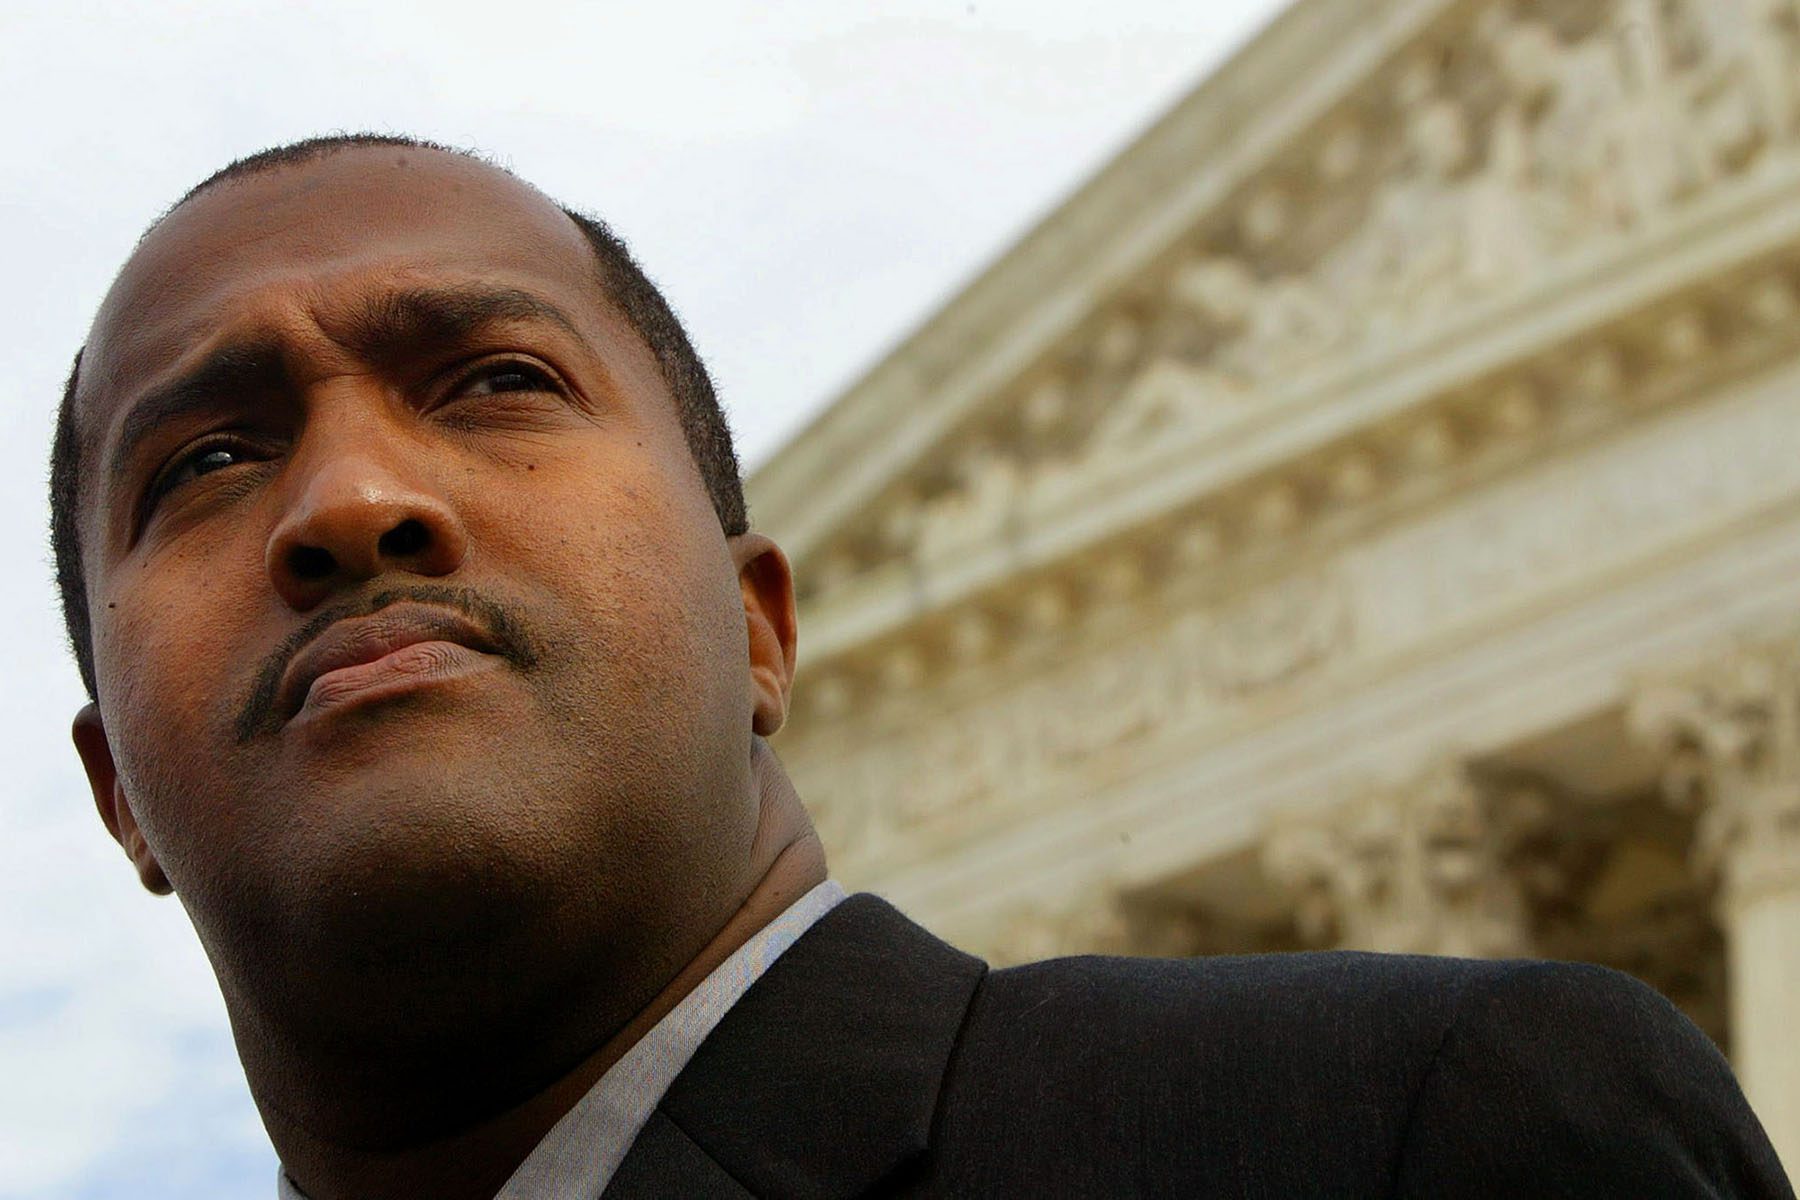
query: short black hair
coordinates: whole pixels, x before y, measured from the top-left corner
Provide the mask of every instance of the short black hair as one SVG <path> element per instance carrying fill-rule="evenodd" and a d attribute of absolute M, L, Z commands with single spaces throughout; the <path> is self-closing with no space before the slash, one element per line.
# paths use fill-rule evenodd
<path fill-rule="evenodd" d="M 725 535 L 734 537 L 747 531 L 748 522 L 740 469 L 730 430 L 709 373 L 672 308 L 623 243 L 603 221 L 558 204 L 584 236 L 596 259 L 601 289 L 651 351 L 674 398 L 683 431 Z M 82 489 L 82 443 L 75 426 L 74 411 L 82 354 L 78 351 L 63 391 L 54 432 L 50 468 L 51 539 L 55 570 L 70 645 L 89 699 L 98 699 L 77 513 Z M 405 135 L 370 133 L 347 133 L 321 136 L 272 147 L 236 160 L 193 187 L 145 232 L 146 237 L 171 213 L 202 192 L 233 179 L 308 162 L 342 150 L 387 147 L 454 154 L 507 173 L 511 172 L 476 153 Z"/>

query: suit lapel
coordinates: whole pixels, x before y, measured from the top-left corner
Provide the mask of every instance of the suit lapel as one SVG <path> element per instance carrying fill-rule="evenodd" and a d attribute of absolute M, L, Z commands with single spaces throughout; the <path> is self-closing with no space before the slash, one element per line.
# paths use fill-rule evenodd
<path fill-rule="evenodd" d="M 746 1200 L 753 1195 L 689 1138 L 660 1110 L 653 1112 L 604 1191 L 605 1200 L 665 1200 L 670 1196 Z"/>
<path fill-rule="evenodd" d="M 946 1067 L 986 964 L 947 946 L 874 896 L 858 895 L 844 901 L 797 941 L 736 1004 L 673 1083 L 657 1112 L 670 1126 L 635 1142 L 606 1196 L 666 1194 L 676 1176 L 655 1176 L 657 1163 L 680 1160 L 686 1151 L 672 1142 L 677 1133 L 714 1160 L 727 1176 L 757 1196 L 838 1197 L 864 1193 L 925 1152 Z M 632 1179 L 651 1187 L 619 1192 Z"/>

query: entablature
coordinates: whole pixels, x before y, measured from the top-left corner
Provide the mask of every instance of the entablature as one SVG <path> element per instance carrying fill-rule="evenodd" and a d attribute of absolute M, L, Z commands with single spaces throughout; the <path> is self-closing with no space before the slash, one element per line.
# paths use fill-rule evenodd
<path fill-rule="evenodd" d="M 1792 352 L 1800 265 L 1800 84 L 1800 19 L 1791 0 L 1729 0 L 1668 6 L 1542 2 L 1520 11 L 1496 2 L 1355 5 L 1312 0 L 1295 8 L 950 306 L 752 482 L 752 504 L 799 564 L 808 671 L 827 715 L 871 679 L 908 680 L 950 662 L 979 663 L 991 648 L 1098 594 L 1120 595 L 1175 572 L 1202 570 L 1217 588 L 1501 470 L 1704 394 L 1706 381 Z"/>

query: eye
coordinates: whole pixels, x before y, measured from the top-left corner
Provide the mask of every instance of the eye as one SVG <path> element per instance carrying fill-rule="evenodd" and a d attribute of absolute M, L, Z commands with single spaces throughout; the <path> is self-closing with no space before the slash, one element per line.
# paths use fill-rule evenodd
<path fill-rule="evenodd" d="M 488 395 L 501 393 L 555 390 L 555 384 L 548 372 L 529 363 L 517 360 L 505 360 L 483 364 L 465 378 L 456 391 L 463 395 Z"/>
<path fill-rule="evenodd" d="M 199 478 L 247 461 L 249 452 L 237 444 L 212 442 L 200 446 L 174 460 L 152 487 L 151 500 L 157 499 L 173 489 Z"/>
<path fill-rule="evenodd" d="M 187 464 L 194 475 L 203 475 L 230 465 L 237 460 L 237 451 L 224 447 L 215 447 L 191 458 Z"/>

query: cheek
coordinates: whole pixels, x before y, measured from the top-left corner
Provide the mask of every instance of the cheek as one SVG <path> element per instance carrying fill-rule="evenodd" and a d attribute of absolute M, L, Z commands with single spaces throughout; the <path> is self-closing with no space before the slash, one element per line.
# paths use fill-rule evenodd
<path fill-rule="evenodd" d="M 472 540 L 494 546 L 500 572 L 525 574 L 537 588 L 558 598 L 564 617 L 563 638 L 605 657 L 607 685 L 656 710 L 691 705 L 704 694 L 726 700 L 733 690 L 732 665 L 747 661 L 741 603 L 728 551 L 711 507 L 702 494 L 697 507 L 684 480 L 671 480 L 652 463 L 614 463 L 603 475 L 579 467 L 548 473 L 541 466 L 530 499 L 490 508 L 490 525 Z"/>
<path fill-rule="evenodd" d="M 262 611 L 249 590 L 255 587 L 260 564 L 239 565 L 244 555 L 215 546 L 209 554 L 196 548 L 174 551 L 131 569 L 117 570 L 93 608 L 95 662 L 104 718 L 127 792 L 160 793 L 159 781 L 188 778 L 192 764 L 177 761 L 185 756 L 209 759 L 226 748 L 231 736 L 233 703 L 253 671 L 254 615 Z"/>

